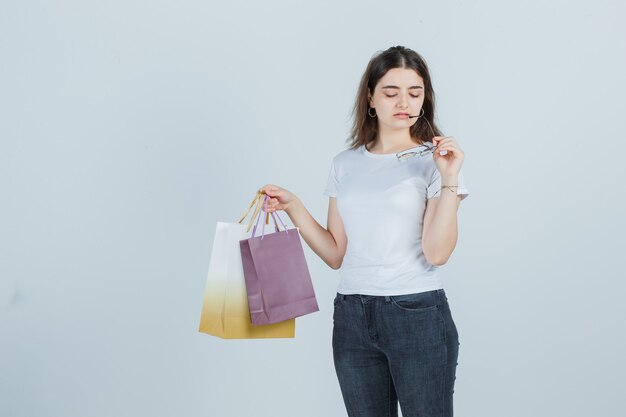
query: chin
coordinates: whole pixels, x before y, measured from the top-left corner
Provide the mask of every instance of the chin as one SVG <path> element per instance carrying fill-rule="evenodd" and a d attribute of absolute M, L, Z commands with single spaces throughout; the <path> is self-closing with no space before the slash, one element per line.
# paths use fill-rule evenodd
<path fill-rule="evenodd" d="M 407 120 L 395 119 L 392 115 L 393 120 L 388 124 L 390 127 L 397 128 L 407 128 L 412 126 L 414 121 L 413 119 L 405 119 Z"/>

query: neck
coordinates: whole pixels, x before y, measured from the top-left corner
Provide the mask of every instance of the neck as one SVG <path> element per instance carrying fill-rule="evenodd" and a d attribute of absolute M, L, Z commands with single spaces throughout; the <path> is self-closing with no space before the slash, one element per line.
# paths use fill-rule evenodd
<path fill-rule="evenodd" d="M 417 142 L 411 137 L 409 129 L 399 129 L 395 130 L 387 129 L 383 126 L 379 125 L 379 132 L 375 141 L 369 146 L 369 150 L 379 153 L 391 153 L 400 151 L 417 145 Z"/>

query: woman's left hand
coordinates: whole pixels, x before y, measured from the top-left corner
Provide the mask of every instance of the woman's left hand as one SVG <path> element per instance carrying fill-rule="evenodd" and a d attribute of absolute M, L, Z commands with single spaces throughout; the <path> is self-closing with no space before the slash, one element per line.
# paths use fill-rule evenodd
<path fill-rule="evenodd" d="M 464 154 L 455 138 L 451 136 L 436 136 L 432 139 L 432 143 L 438 148 L 433 153 L 433 158 L 437 168 L 439 171 L 441 176 L 457 176 L 461 168 L 464 158 Z M 440 155 L 440 151 L 446 150 L 448 154 Z"/>

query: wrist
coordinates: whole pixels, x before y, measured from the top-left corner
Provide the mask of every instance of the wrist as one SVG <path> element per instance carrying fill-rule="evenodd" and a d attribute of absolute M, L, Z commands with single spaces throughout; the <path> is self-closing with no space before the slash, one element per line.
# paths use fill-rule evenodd
<path fill-rule="evenodd" d="M 458 174 L 456 175 L 449 175 L 441 176 L 441 185 L 450 185 L 454 186 L 458 185 Z"/>
<path fill-rule="evenodd" d="M 302 203 L 299 198 L 295 197 L 293 201 L 289 204 L 287 208 L 284 210 L 290 217 L 291 218 L 293 213 L 299 211 L 302 205 Z"/>

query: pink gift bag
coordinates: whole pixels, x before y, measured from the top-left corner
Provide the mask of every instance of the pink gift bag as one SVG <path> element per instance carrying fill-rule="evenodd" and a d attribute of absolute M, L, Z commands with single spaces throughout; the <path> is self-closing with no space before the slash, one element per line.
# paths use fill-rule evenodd
<path fill-rule="evenodd" d="M 259 213 L 250 238 L 240 240 L 240 247 L 250 314 L 253 325 L 262 325 L 275 323 L 319 311 L 317 302 L 301 242 L 298 228 L 287 229 L 277 213 L 271 213 L 276 229 L 275 233 L 265 235 L 266 216 L 261 236 L 255 236 L 259 220 L 263 214 L 270 215 L 266 212 L 268 195 L 265 195 L 264 208 Z M 276 217 L 280 220 L 284 230 L 279 230 Z"/>

